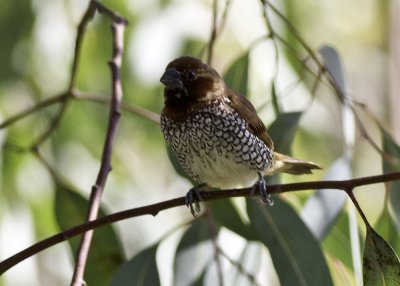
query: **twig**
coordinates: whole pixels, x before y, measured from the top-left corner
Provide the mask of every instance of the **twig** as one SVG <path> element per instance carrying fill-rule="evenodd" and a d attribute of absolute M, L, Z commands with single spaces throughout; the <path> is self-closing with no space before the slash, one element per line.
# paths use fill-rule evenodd
<path fill-rule="evenodd" d="M 299 33 L 293 25 L 270 1 L 266 0 L 259 0 L 264 8 L 263 14 L 267 24 L 267 28 L 270 30 L 272 38 L 276 38 L 278 39 L 293 51 L 295 50 L 281 37 L 277 34 L 271 25 L 267 14 L 265 10 L 269 7 L 285 24 L 289 31 L 300 44 L 302 47 L 317 66 L 319 71 L 322 71 L 325 77 L 333 88 L 338 99 L 342 103 L 346 100 L 346 96 L 342 92 L 341 90 L 329 73 L 325 68 L 324 64 L 320 61 L 316 54 L 307 44 L 302 38 Z M 387 159 L 385 152 L 379 148 L 378 144 L 372 139 L 364 125 L 358 115 L 352 104 L 350 104 L 351 109 L 356 119 L 356 123 L 362 135 L 370 144 L 376 151 Z M 309 71 L 315 75 L 309 67 L 306 67 Z"/>
<path fill-rule="evenodd" d="M 4 121 L 0 124 L 0 129 L 7 127 L 12 124 L 19 120 L 36 112 L 51 105 L 61 102 L 67 97 L 68 97 L 68 93 L 64 93 L 59 95 L 58 95 L 44 100 L 29 108 L 25 110 L 20 113 L 13 116 Z"/>
<path fill-rule="evenodd" d="M 0 275 L 20 262 L 52 246 L 92 229 L 130 218 L 146 215 L 151 215 L 155 216 L 161 211 L 176 207 L 185 205 L 185 196 L 150 205 L 118 212 L 74 227 L 43 240 L 8 258 L 0 263 Z M 298 183 L 271 185 L 267 186 L 268 193 L 273 194 L 277 194 L 292 191 L 296 191 L 316 189 L 339 189 L 347 192 L 361 186 L 386 182 L 400 180 L 400 172 L 394 172 L 385 174 L 348 180 L 324 181 L 314 181 Z M 250 197 L 252 192 L 252 187 L 248 188 L 216 191 L 214 192 L 200 192 L 204 201 L 208 201 L 220 199 L 238 197 Z"/>
<path fill-rule="evenodd" d="M 89 208 L 87 216 L 87 221 L 91 221 L 97 218 L 98 213 L 100 206 L 101 197 L 105 186 L 108 175 L 111 170 L 111 160 L 112 148 L 120 115 L 120 107 L 123 95 L 122 90 L 120 76 L 120 70 L 122 61 L 123 45 L 123 37 L 126 21 L 120 21 L 112 23 L 113 41 L 113 58 L 109 63 L 112 74 L 112 98 L 111 102 L 109 120 L 106 138 L 103 151 L 100 169 L 95 184 L 92 188 L 89 203 Z M 84 232 L 77 254 L 77 259 L 71 285 L 79 286 L 84 284 L 83 277 L 87 259 L 93 235 L 93 231 Z M 98 11 L 109 13 L 111 12 L 102 6 L 98 6 L 102 9 Z"/>
<path fill-rule="evenodd" d="M 31 145 L 30 149 L 34 149 L 39 147 L 38 146 L 42 144 L 53 132 L 59 125 L 68 105 L 68 97 L 64 97 L 62 101 L 61 100 L 61 105 L 59 110 L 55 117 L 51 122 L 49 126 Z"/>
<path fill-rule="evenodd" d="M 129 104 L 125 102 L 121 102 L 121 110 L 127 111 L 134 114 L 138 115 L 151 121 L 155 123 L 159 123 L 160 121 L 160 115 L 142 107 Z M 111 101 L 110 97 L 95 94 L 84 92 L 78 91 L 74 90 L 76 91 L 73 91 L 72 96 L 77 99 L 87 100 L 99 103 L 105 104 L 109 104 Z"/>
<path fill-rule="evenodd" d="M 213 3 L 212 26 L 210 36 L 210 38 L 207 45 L 204 46 L 200 54 L 203 54 L 206 50 L 207 52 L 207 62 L 210 66 L 212 64 L 213 52 L 216 40 L 218 35 L 225 27 L 229 10 L 233 1 L 231 0 L 226 0 L 226 2 L 224 10 L 219 24 L 217 23 L 218 13 L 218 0 L 214 0 Z"/>
<path fill-rule="evenodd" d="M 212 18 L 212 25 L 210 37 L 208 45 L 207 64 L 211 65 L 213 53 L 213 49 L 214 45 L 217 35 L 217 26 L 218 6 L 218 0 L 213 0 L 213 6 L 212 13 L 213 11 Z"/>

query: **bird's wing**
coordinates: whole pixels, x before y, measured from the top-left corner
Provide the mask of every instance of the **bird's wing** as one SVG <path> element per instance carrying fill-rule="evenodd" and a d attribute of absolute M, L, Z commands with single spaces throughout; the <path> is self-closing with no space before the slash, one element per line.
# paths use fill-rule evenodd
<path fill-rule="evenodd" d="M 273 150 L 274 148 L 273 142 L 267 131 L 265 126 L 261 120 L 258 116 L 256 111 L 254 107 L 248 99 L 242 95 L 232 90 L 227 90 L 229 100 L 231 101 L 232 107 L 239 115 L 247 121 L 249 126 L 249 130 L 255 135 L 261 139 L 269 148 Z"/>

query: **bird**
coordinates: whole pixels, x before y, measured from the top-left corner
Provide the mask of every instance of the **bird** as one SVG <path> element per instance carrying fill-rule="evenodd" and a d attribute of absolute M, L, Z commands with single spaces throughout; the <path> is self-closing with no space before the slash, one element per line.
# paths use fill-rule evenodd
<path fill-rule="evenodd" d="M 194 217 L 200 211 L 201 191 L 203 187 L 215 189 L 231 189 L 239 187 L 253 187 L 253 193 L 258 189 L 261 201 L 266 204 L 274 203 L 266 189 L 265 177 L 280 172 L 295 174 L 311 174 L 314 169 L 322 169 L 319 165 L 315 163 L 296 159 L 274 151 L 274 144 L 256 110 L 250 101 L 243 95 L 228 87 L 216 70 L 199 59 L 191 56 L 182 56 L 170 62 L 167 66 L 160 80 L 164 87 L 164 104 L 160 118 L 161 131 L 167 144 L 175 154 L 180 165 L 191 178 L 200 184 L 189 190 L 184 198 Z"/>

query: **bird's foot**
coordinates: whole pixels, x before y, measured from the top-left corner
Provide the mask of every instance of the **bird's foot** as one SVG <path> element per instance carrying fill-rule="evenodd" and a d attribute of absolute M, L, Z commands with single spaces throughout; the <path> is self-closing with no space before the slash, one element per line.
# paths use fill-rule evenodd
<path fill-rule="evenodd" d="M 195 216 L 200 213 L 201 210 L 199 202 L 203 200 L 201 193 L 202 190 L 207 189 L 207 187 L 205 184 L 201 184 L 201 185 L 193 187 L 188 191 L 185 197 L 185 203 L 187 207 L 189 207 L 193 217 L 197 217 Z M 195 206 L 192 205 L 194 204 Z"/>
<path fill-rule="evenodd" d="M 264 204 L 268 204 L 269 206 L 273 206 L 274 202 L 275 201 L 271 198 L 271 194 L 268 193 L 266 189 L 266 183 L 264 177 L 260 174 L 259 173 L 259 178 L 257 182 L 254 185 L 252 189 L 251 194 L 254 195 L 256 191 L 257 190 L 258 190 L 260 197 L 260 201 Z"/>

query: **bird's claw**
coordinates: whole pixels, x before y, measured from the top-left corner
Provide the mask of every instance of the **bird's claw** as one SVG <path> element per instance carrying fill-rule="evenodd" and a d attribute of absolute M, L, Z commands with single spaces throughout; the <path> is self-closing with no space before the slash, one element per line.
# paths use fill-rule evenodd
<path fill-rule="evenodd" d="M 187 193 L 185 197 L 185 202 L 186 206 L 190 208 L 191 214 L 192 212 L 193 217 L 197 217 L 195 216 L 200 213 L 201 210 L 199 202 L 203 200 L 203 199 L 201 195 L 201 187 L 203 186 L 198 186 L 190 189 Z M 193 207 L 193 204 L 195 204 L 195 207 Z"/>
<path fill-rule="evenodd" d="M 269 206 L 273 206 L 274 202 L 275 201 L 271 198 L 271 194 L 268 193 L 266 189 L 266 183 L 264 178 L 260 173 L 259 178 L 259 179 L 254 185 L 251 192 L 253 194 L 258 190 L 260 197 L 260 201 L 264 204 L 268 204 Z"/>

